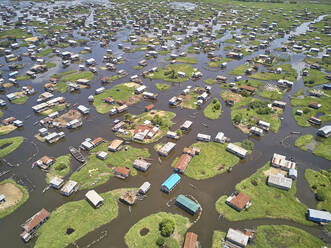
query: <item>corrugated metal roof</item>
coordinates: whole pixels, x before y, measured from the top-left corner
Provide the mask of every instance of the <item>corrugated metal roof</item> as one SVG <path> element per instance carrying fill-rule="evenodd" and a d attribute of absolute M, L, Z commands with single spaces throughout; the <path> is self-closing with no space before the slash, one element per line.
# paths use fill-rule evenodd
<path fill-rule="evenodd" d="M 180 181 L 181 177 L 177 174 L 172 174 L 162 185 L 162 187 L 165 187 L 170 190 Z"/>
<path fill-rule="evenodd" d="M 176 203 L 178 202 L 180 204 L 184 206 L 190 210 L 194 213 L 198 211 L 200 207 L 199 204 L 196 203 L 192 200 L 185 196 L 181 194 L 176 198 Z"/>

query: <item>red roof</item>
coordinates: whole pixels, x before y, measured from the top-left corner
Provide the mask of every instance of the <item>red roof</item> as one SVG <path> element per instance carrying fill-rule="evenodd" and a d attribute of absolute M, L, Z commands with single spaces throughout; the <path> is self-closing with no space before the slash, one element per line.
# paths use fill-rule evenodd
<path fill-rule="evenodd" d="M 197 242 L 198 237 L 197 234 L 196 234 L 192 232 L 187 232 L 185 238 L 184 248 L 196 248 Z"/>
<path fill-rule="evenodd" d="M 31 217 L 30 221 L 25 224 L 24 227 L 25 231 L 28 232 L 29 232 L 41 223 L 47 218 L 49 217 L 49 212 L 45 209 L 43 208 L 42 210 L 37 213 L 32 217 Z"/>
<path fill-rule="evenodd" d="M 230 201 L 230 203 L 240 209 L 243 209 L 245 206 L 251 199 L 249 196 L 241 192 L 239 194 Z"/>
<path fill-rule="evenodd" d="M 118 167 L 115 168 L 115 173 L 125 176 L 129 176 L 130 172 L 130 169 L 123 167 L 118 166 Z"/>
<path fill-rule="evenodd" d="M 153 127 L 151 124 L 146 125 L 142 124 L 144 125 L 137 126 L 134 131 L 134 134 L 138 133 L 142 133 L 146 130 L 150 131 Z"/>
<path fill-rule="evenodd" d="M 190 155 L 186 154 L 182 154 L 181 156 L 174 167 L 176 169 L 181 170 L 179 171 L 184 172 L 192 158 Z"/>
<path fill-rule="evenodd" d="M 99 137 L 95 139 L 91 142 L 95 145 L 97 145 L 103 142 L 104 141 L 103 138 Z"/>
<path fill-rule="evenodd" d="M 245 85 L 243 85 L 239 88 L 242 89 L 246 90 L 250 92 L 254 92 L 256 90 L 254 89 L 256 88 Z"/>

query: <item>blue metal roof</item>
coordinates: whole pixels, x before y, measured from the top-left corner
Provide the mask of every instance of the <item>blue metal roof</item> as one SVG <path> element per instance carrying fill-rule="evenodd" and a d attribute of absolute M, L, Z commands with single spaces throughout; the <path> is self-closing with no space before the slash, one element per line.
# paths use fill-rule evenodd
<path fill-rule="evenodd" d="M 165 187 L 169 190 L 171 190 L 181 179 L 181 177 L 177 174 L 173 173 L 175 174 L 173 174 L 160 186 Z"/>

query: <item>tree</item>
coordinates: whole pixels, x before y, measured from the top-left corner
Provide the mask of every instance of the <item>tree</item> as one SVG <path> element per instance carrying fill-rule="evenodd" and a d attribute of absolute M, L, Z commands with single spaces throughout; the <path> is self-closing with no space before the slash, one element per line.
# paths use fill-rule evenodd
<path fill-rule="evenodd" d="M 176 133 L 178 136 L 182 136 L 182 132 L 179 128 L 178 130 L 177 128 Z"/>
<path fill-rule="evenodd" d="M 242 116 L 240 114 L 236 114 L 233 119 L 233 121 L 237 124 L 239 124 L 241 122 Z"/>
<path fill-rule="evenodd" d="M 159 237 L 156 241 L 156 244 L 160 247 L 165 243 L 165 239 L 163 237 Z"/>
<path fill-rule="evenodd" d="M 217 103 L 212 107 L 216 110 L 219 110 L 220 108 L 221 107 L 219 102 Z"/>
<path fill-rule="evenodd" d="M 133 115 L 129 113 L 126 113 L 124 116 L 124 120 L 128 122 L 132 122 L 133 118 Z"/>
<path fill-rule="evenodd" d="M 325 190 L 321 189 L 318 189 L 316 193 L 316 199 L 319 201 L 325 201 L 326 199 L 326 194 Z"/>
<path fill-rule="evenodd" d="M 213 98 L 213 99 L 212 103 L 215 104 L 217 103 L 217 98 Z"/>
<path fill-rule="evenodd" d="M 165 237 L 169 237 L 174 231 L 175 227 L 175 223 L 173 219 L 168 219 L 170 218 L 162 220 L 160 224 L 159 223 L 160 232 L 161 230 L 161 235 Z"/>

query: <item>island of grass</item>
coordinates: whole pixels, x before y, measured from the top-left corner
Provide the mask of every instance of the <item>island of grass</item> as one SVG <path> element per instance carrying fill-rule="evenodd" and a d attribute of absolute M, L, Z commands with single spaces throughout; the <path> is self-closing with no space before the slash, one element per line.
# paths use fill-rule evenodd
<path fill-rule="evenodd" d="M 237 67 L 233 69 L 229 72 L 227 73 L 230 75 L 243 75 L 247 70 L 248 69 L 253 68 L 249 65 L 242 64 Z"/>
<path fill-rule="evenodd" d="M 225 240 L 226 234 L 227 233 L 223 232 L 217 230 L 213 232 L 212 241 L 212 247 L 210 248 L 223 248 L 223 241 Z"/>
<path fill-rule="evenodd" d="M 323 84 L 330 82 L 328 81 L 330 80 L 326 79 L 327 74 L 319 70 L 315 69 L 309 69 L 308 72 L 308 76 L 303 76 L 304 84 L 305 86 L 310 87 L 311 87 Z"/>
<path fill-rule="evenodd" d="M 166 67 L 161 68 L 156 72 L 150 73 L 146 76 L 153 79 L 160 79 L 168 82 L 172 82 L 179 83 L 187 81 L 191 76 L 193 72 L 195 72 L 196 68 L 195 70 L 191 65 L 183 64 L 172 64 L 174 65 L 169 65 Z M 177 72 L 181 72 L 185 73 L 185 78 L 184 76 L 180 77 Z"/>
<path fill-rule="evenodd" d="M 158 248 L 159 247 L 156 243 L 158 239 L 163 239 L 166 247 L 171 248 L 178 248 L 182 247 L 184 239 L 184 235 L 186 231 L 191 225 L 188 218 L 177 214 L 173 214 L 164 212 L 158 212 L 160 213 L 153 214 L 142 219 L 135 224 L 130 229 L 125 235 L 125 243 L 129 248 L 140 247 Z M 161 236 L 159 225 L 164 219 L 170 219 L 174 221 L 175 225 L 173 234 L 168 237 Z"/>
<path fill-rule="evenodd" d="M 65 109 L 71 105 L 68 103 L 61 103 L 63 104 L 59 104 L 42 112 L 39 114 L 44 115 L 46 115 L 47 116 L 55 112 L 59 112 Z"/>
<path fill-rule="evenodd" d="M 11 178 L 10 178 L 0 182 L 0 190 L 1 194 L 4 194 L 6 198 L 6 201 L 0 205 L 0 219 L 12 213 L 13 212 L 27 201 L 29 197 L 29 193 L 26 188 L 18 184 Z"/>
<path fill-rule="evenodd" d="M 48 221 L 43 224 L 38 230 L 38 238 L 35 244 L 34 248 L 42 248 L 46 247 L 51 248 L 60 248 L 65 247 L 84 236 L 90 232 L 105 224 L 110 222 L 118 216 L 118 201 L 120 194 L 128 190 L 129 189 L 117 189 L 115 190 L 100 194 L 104 200 L 104 204 L 99 208 L 95 209 L 87 200 L 74 201 L 66 203 L 53 211 L 50 216 Z M 67 234 L 69 230 L 73 232 Z"/>
<path fill-rule="evenodd" d="M 214 142 L 198 142 L 191 145 L 190 148 L 196 147 L 200 148 L 200 154 L 193 157 L 185 171 L 185 175 L 191 178 L 198 180 L 210 178 L 223 173 L 229 168 L 234 166 L 239 163 L 240 159 L 236 156 L 230 152 L 226 151 L 227 144 L 223 144 Z M 234 143 L 246 149 L 247 147 L 243 144 L 247 142 L 241 143 Z M 179 158 L 177 157 L 170 166 L 174 167 L 177 162 Z M 248 150 L 250 154 L 253 150 Z"/>
<path fill-rule="evenodd" d="M 294 118 L 299 126 L 306 127 L 311 126 L 311 125 L 308 121 L 312 116 L 316 116 L 323 121 L 321 122 L 324 123 L 331 121 L 331 97 L 328 92 L 329 91 L 320 91 L 322 92 L 322 96 L 318 97 L 312 96 L 306 96 L 300 95 L 296 97 L 291 99 L 291 104 L 294 108 L 292 109 L 292 113 L 294 117 Z M 313 108 L 309 106 L 312 103 L 322 104 L 319 108 Z M 301 110 L 304 112 L 300 115 L 297 115 L 297 110 Z"/>
<path fill-rule="evenodd" d="M 164 91 L 168 90 L 171 86 L 168 84 L 156 83 L 155 86 L 158 90 L 163 91 Z"/>
<path fill-rule="evenodd" d="M 146 138 L 142 141 L 135 140 L 136 142 L 145 144 L 152 143 L 157 141 L 166 135 L 166 134 L 170 129 L 173 124 L 172 120 L 176 115 L 175 113 L 167 111 L 159 110 L 151 110 L 153 111 L 143 113 L 137 116 L 131 116 L 131 114 L 126 114 L 125 119 L 126 125 L 122 128 L 127 132 L 123 134 L 120 134 L 116 132 L 115 135 L 124 139 L 129 140 L 133 139 L 135 128 L 143 124 L 146 120 L 151 121 L 152 126 L 158 125 L 159 129 L 157 133 L 151 138 Z"/>
<path fill-rule="evenodd" d="M 109 142 L 104 142 L 95 148 L 91 150 L 89 155 L 87 164 L 80 170 L 73 173 L 69 178 L 79 183 L 79 189 L 87 189 L 94 188 L 102 184 L 106 183 L 111 176 L 113 176 L 113 172 L 114 168 L 118 166 L 125 167 L 129 168 L 131 171 L 130 175 L 133 176 L 137 175 L 137 170 L 133 167 L 133 163 L 135 159 L 142 158 L 147 158 L 151 156 L 147 148 L 142 149 L 129 146 L 125 146 L 128 148 L 127 150 L 123 149 L 119 151 L 113 153 L 108 151 Z M 96 157 L 96 153 L 102 151 L 109 153 L 105 160 L 101 160 Z"/>
<path fill-rule="evenodd" d="M 225 90 L 227 91 L 222 91 L 221 90 L 220 95 L 223 100 L 224 101 L 228 101 L 226 100 L 231 99 L 235 101 L 235 103 L 232 107 L 232 109 L 237 109 L 248 104 L 249 103 L 256 100 L 257 99 L 250 96 L 244 96 L 238 93 L 233 92 L 229 90 Z"/>
<path fill-rule="evenodd" d="M 233 60 L 230 58 L 221 58 L 216 61 L 212 61 L 208 63 L 208 66 L 211 67 L 216 68 L 214 67 L 219 67 L 222 63 L 227 62 L 229 62 Z"/>
<path fill-rule="evenodd" d="M 68 71 L 60 74 L 56 74 L 51 77 L 53 77 L 58 79 L 62 79 L 57 83 L 55 87 L 55 90 L 61 93 L 63 93 L 67 92 L 68 88 L 67 82 L 75 82 L 79 79 L 82 79 L 91 80 L 94 78 L 94 74 L 92 72 L 88 71 L 79 72 L 74 70 L 70 71 Z"/>
<path fill-rule="evenodd" d="M 32 36 L 25 31 L 17 28 L 18 29 L 11 29 L 1 32 L 0 33 L 0 39 L 5 39 L 12 38 L 14 39 L 27 38 Z"/>
<path fill-rule="evenodd" d="M 12 132 L 13 131 L 17 129 L 17 127 L 11 124 L 12 125 L 0 125 L 0 136 L 3 135 L 5 135 Z"/>
<path fill-rule="evenodd" d="M 319 64 L 325 71 L 330 72 L 331 72 L 331 59 L 329 58 L 319 58 L 307 57 L 303 60 L 307 63 L 310 64 Z"/>
<path fill-rule="evenodd" d="M 262 101 L 255 98 L 253 102 L 251 98 L 250 102 L 246 108 L 240 108 L 232 109 L 231 113 L 231 117 L 233 124 L 240 129 L 243 133 L 249 133 L 249 128 L 256 125 L 256 123 L 260 120 L 270 123 L 270 130 L 275 133 L 277 133 L 281 125 L 280 115 L 283 113 L 283 110 L 279 108 L 268 108 L 269 101 Z"/>
<path fill-rule="evenodd" d="M 313 140 L 314 136 L 310 134 L 308 134 L 306 135 L 300 136 L 295 142 L 295 146 L 300 148 L 302 150 L 307 151 L 308 149 L 307 145 L 311 143 Z"/>
<path fill-rule="evenodd" d="M 52 52 L 52 48 L 47 48 L 40 51 L 40 52 L 36 54 L 36 58 L 37 56 L 38 58 L 46 56 Z"/>
<path fill-rule="evenodd" d="M 12 104 L 16 104 L 21 105 L 26 103 L 26 101 L 30 98 L 22 92 L 20 91 L 17 92 L 14 92 L 14 93 L 16 96 L 16 98 L 10 101 Z"/>
<path fill-rule="evenodd" d="M 284 225 L 262 225 L 257 227 L 256 234 L 255 238 L 253 240 L 247 247 L 257 248 L 260 247 L 298 247 L 296 248 L 305 247 L 324 247 L 326 244 L 321 240 L 307 232 L 295 227 Z"/>
<path fill-rule="evenodd" d="M 222 107 L 220 102 L 217 98 L 213 98 L 212 102 L 204 109 L 203 113 L 206 118 L 214 120 L 219 118 L 221 115 L 222 111 Z"/>
<path fill-rule="evenodd" d="M 242 86 L 248 86 L 253 87 L 257 89 L 260 86 L 261 82 L 257 80 L 249 80 L 245 79 L 247 80 L 242 80 L 235 82 L 235 86 L 238 88 L 240 88 Z M 230 89 L 232 88 L 229 83 L 221 83 L 220 86 L 221 88 Z"/>
<path fill-rule="evenodd" d="M 203 89 L 205 88 L 200 87 L 196 87 L 192 89 L 191 89 L 188 94 L 179 96 L 183 99 L 181 103 L 180 104 L 181 107 L 189 109 L 197 109 L 197 104 L 196 104 L 198 100 L 199 95 L 200 95 L 207 90 Z"/>
<path fill-rule="evenodd" d="M 0 158 L 2 158 L 16 150 L 21 144 L 23 142 L 24 138 L 20 136 L 15 137 L 2 139 L 0 139 Z"/>
<path fill-rule="evenodd" d="M 291 220 L 306 225 L 315 225 L 312 222 L 307 220 L 306 217 L 307 207 L 295 199 L 296 188 L 295 181 L 293 181 L 291 189 L 287 191 L 266 185 L 267 178 L 271 173 L 273 174 L 282 173 L 279 169 L 274 168 L 270 166 L 270 162 L 268 162 L 255 173 L 235 186 L 235 190 L 247 194 L 251 199 L 252 206 L 245 210 L 240 212 L 237 211 L 226 204 L 226 200 L 228 196 L 224 195 L 219 198 L 216 203 L 216 210 L 225 217 L 228 221 L 237 221 L 264 218 L 278 218 Z"/>
<path fill-rule="evenodd" d="M 218 83 L 219 82 L 215 79 L 210 78 L 203 81 L 206 82 L 204 83 L 211 85 Z"/>
<path fill-rule="evenodd" d="M 260 80 L 265 80 L 270 81 L 268 80 L 278 81 L 279 79 L 283 79 L 288 80 L 295 83 L 298 75 L 297 71 L 295 69 L 294 70 L 290 64 L 282 63 L 271 68 L 271 72 L 259 72 L 249 75 L 248 77 Z M 278 68 L 282 68 L 282 73 L 276 73 L 276 69 Z"/>
<path fill-rule="evenodd" d="M 96 111 L 101 114 L 105 114 L 109 112 L 113 107 L 119 106 L 116 102 L 119 100 L 123 102 L 128 105 L 131 105 L 138 102 L 142 99 L 142 95 L 137 95 L 133 92 L 139 87 L 139 84 L 130 82 L 131 83 L 126 83 L 117 85 L 107 90 L 102 93 L 95 96 L 94 99 L 93 105 L 96 107 Z M 115 104 L 112 104 L 106 103 L 104 99 L 108 97 L 114 98 Z"/>
<path fill-rule="evenodd" d="M 264 98 L 270 99 L 273 100 L 281 100 L 283 98 L 285 91 L 286 93 L 286 89 L 284 90 L 282 90 L 278 87 L 274 85 L 265 85 L 261 91 L 259 95 Z"/>
<path fill-rule="evenodd" d="M 305 151 L 310 150 L 314 155 L 322 157 L 326 159 L 331 160 L 331 153 L 330 155 L 331 147 L 331 137 L 325 138 L 317 136 L 314 139 L 314 136 L 310 134 L 306 134 L 308 135 L 300 136 L 295 142 L 295 146 Z"/>
<path fill-rule="evenodd" d="M 198 62 L 198 60 L 196 58 L 192 57 L 178 57 L 174 60 L 176 60 L 176 62 L 178 62 L 190 64 L 197 64 Z M 169 57 L 164 59 L 166 60 L 167 61 L 173 60 Z"/>
<path fill-rule="evenodd" d="M 71 155 L 67 154 L 69 155 L 64 155 L 57 158 L 56 157 L 56 162 L 51 166 L 47 173 L 46 179 L 46 183 L 49 184 L 51 180 L 55 177 L 59 177 L 62 178 L 70 172 L 70 165 Z"/>

